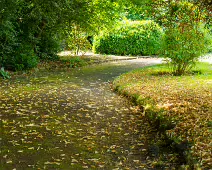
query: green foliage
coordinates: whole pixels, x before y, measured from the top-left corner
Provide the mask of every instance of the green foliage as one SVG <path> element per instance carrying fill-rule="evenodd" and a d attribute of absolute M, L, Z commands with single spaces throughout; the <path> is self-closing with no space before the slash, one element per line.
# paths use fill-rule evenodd
<path fill-rule="evenodd" d="M 74 25 L 69 26 L 67 29 L 67 36 L 68 34 L 67 42 L 69 50 L 70 50 L 74 51 L 75 55 L 78 55 L 80 51 L 85 52 L 91 49 L 91 45 L 89 41 L 87 40 L 87 36 L 88 36 L 84 30 L 83 32 L 83 29 L 78 25 L 72 24 Z"/>
<path fill-rule="evenodd" d="M 157 54 L 160 47 L 160 42 L 162 35 L 162 30 L 155 22 L 151 21 L 126 21 L 124 22 L 123 22 L 114 29 L 108 32 L 104 32 L 100 35 L 95 37 L 94 42 L 94 46 L 93 48 L 95 53 L 111 54 L 120 55 L 152 55 Z"/>
<path fill-rule="evenodd" d="M 5 67 L 6 68 L 10 70 L 17 71 L 30 69 L 36 67 L 38 63 L 38 59 L 33 50 L 32 51 L 32 47 L 28 45 L 20 44 L 20 45 L 16 47 L 14 54 L 9 57 L 6 58 L 4 63 Z"/>
<path fill-rule="evenodd" d="M 90 26 L 91 31 L 97 31 L 96 33 L 105 28 L 110 28 L 122 18 L 122 13 L 124 9 L 123 6 L 124 8 L 122 1 L 117 0 L 113 1 L 103 0 L 98 1 L 94 0 L 93 3 L 94 4 L 90 7 L 93 12 L 91 17 L 89 18 Z"/>
<path fill-rule="evenodd" d="M 2 23 L 0 23 L 0 67 L 3 67 L 6 59 L 15 52 L 14 49 L 14 48 L 17 43 L 17 37 L 15 37 L 16 33 L 14 24 L 12 22 L 8 21 L 2 21 Z"/>
<path fill-rule="evenodd" d="M 64 31 L 67 27 L 67 25 L 77 24 L 86 32 L 97 32 L 98 30 L 106 25 L 110 25 L 115 22 L 119 14 L 121 7 L 117 2 L 112 2 L 105 0 L 98 1 L 94 0 L 75 0 L 71 1 L 57 0 L 44 0 L 46 1 L 36 0 L 27 1 L 25 0 L 1 0 L 0 11 L 0 66 L 10 67 L 14 70 L 18 69 L 18 70 L 31 68 L 31 66 L 37 64 L 27 64 L 21 63 L 22 59 L 30 61 L 27 59 L 28 53 L 33 53 L 41 59 L 44 60 L 53 60 L 57 59 L 57 52 L 60 51 L 61 43 L 64 38 L 67 34 L 64 35 Z M 20 55 L 16 52 L 17 46 L 21 45 L 26 46 L 23 44 L 28 44 L 31 49 L 23 50 Z M 33 57 L 30 63 L 35 63 L 34 57 Z M 14 62 L 18 61 L 18 63 Z"/>
<path fill-rule="evenodd" d="M 142 8 L 131 4 L 131 7 L 128 7 L 126 10 L 125 15 L 127 19 L 134 21 L 141 20 L 145 20 L 146 18 L 144 10 Z"/>
<path fill-rule="evenodd" d="M 58 0 L 48 0 L 44 1 L 38 0 L 33 0 L 29 1 L 23 0 L 1 0 L 0 11 L 0 58 L 1 66 L 12 57 L 18 44 L 29 44 L 36 55 L 42 60 L 46 59 L 51 60 L 57 59 L 56 53 L 60 50 L 59 45 L 62 39 L 65 39 L 60 36 L 66 32 L 67 25 L 78 25 L 83 31 L 92 36 L 100 30 L 106 27 L 109 28 L 116 22 L 122 19 L 127 6 L 128 14 L 124 15 L 132 20 L 141 19 L 146 16 L 147 12 L 150 11 L 152 17 L 158 15 L 158 5 L 162 5 L 159 12 L 166 14 L 167 8 L 169 8 L 169 1 L 165 1 L 159 0 L 155 1 L 149 0 L 140 1 L 136 0 L 125 1 L 115 0 L 117 1 L 99 0 L 74 0 L 70 1 Z M 83 48 L 88 45 L 83 36 L 82 36 L 79 44 L 86 44 L 79 48 Z M 135 48 L 129 53 L 135 54 L 139 45 L 136 39 Z M 207 0 L 203 0 L 202 2 L 208 6 Z M 152 8 L 157 9 L 157 12 L 152 13 Z M 124 53 L 129 54 L 128 49 L 124 49 Z M 144 55 L 147 53 L 145 47 L 141 47 L 144 48 Z M 166 17 L 163 17 L 160 22 L 163 22 Z M 156 53 L 152 48 L 150 53 Z M 195 13 L 199 10 L 194 9 Z M 133 43 L 131 41 L 128 45 Z M 121 38 L 124 42 L 123 37 Z M 188 15 L 188 13 L 184 16 Z"/>
<path fill-rule="evenodd" d="M 199 8 L 193 4 L 184 1 L 182 2 L 172 2 L 167 10 L 166 16 L 166 20 L 164 20 L 164 24 L 166 28 L 164 37 L 161 50 L 160 51 L 161 56 L 169 59 L 173 73 L 176 75 L 181 75 L 188 71 L 192 68 L 199 57 L 203 54 L 207 52 L 206 36 L 205 32 L 201 30 L 200 23 L 201 17 Z"/>
<path fill-rule="evenodd" d="M 87 64 L 84 60 L 79 57 L 73 57 L 69 60 L 70 64 L 70 67 L 73 68 L 85 66 Z"/>
<path fill-rule="evenodd" d="M 53 34 L 53 35 L 47 33 L 43 34 L 42 35 L 42 36 L 38 44 L 37 43 L 36 52 L 38 56 L 41 60 L 50 60 L 54 61 L 59 59 L 59 56 L 58 58 L 57 54 L 61 49 L 61 43 L 60 38 L 56 35 Z"/>
<path fill-rule="evenodd" d="M 193 29 L 182 32 L 177 28 L 175 29 L 170 29 L 166 30 L 161 51 L 162 57 L 170 59 L 170 62 L 172 70 L 175 75 L 181 75 L 190 70 L 195 64 L 195 63 L 202 54 L 204 54 L 205 50 L 204 39 L 204 34 L 199 30 Z"/>
<path fill-rule="evenodd" d="M 203 29 L 203 25 L 201 29 L 201 30 L 204 35 L 205 43 L 207 50 L 207 52 L 210 52 L 208 53 L 212 52 L 212 27 L 206 28 L 208 27 L 204 28 Z"/>
<path fill-rule="evenodd" d="M 9 74 L 9 73 L 4 70 L 4 68 L 3 66 L 0 70 L 0 76 L 4 78 L 2 79 L 10 79 L 11 78 Z"/>

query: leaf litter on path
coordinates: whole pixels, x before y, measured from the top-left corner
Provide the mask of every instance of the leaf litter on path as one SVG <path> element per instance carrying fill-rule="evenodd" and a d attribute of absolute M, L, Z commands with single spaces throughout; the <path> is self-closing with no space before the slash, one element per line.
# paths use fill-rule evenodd
<path fill-rule="evenodd" d="M 125 99 L 115 94 L 111 91 L 109 82 L 115 77 L 125 72 L 145 65 L 145 63 L 135 64 L 125 62 L 116 62 L 95 66 L 86 67 L 79 70 L 67 70 L 67 72 L 56 70 L 43 70 L 36 72 L 30 76 L 1 82 L 0 98 L 1 126 L 0 131 L 1 135 L 0 142 L 1 143 L 0 150 L 1 162 L 0 169 L 4 170 L 9 169 L 111 169 L 153 169 L 152 162 L 157 161 L 158 158 L 153 158 L 149 156 L 147 151 L 149 142 L 157 135 L 153 128 L 145 121 L 137 108 L 131 104 Z M 171 167 L 175 168 L 175 163 L 166 161 L 164 165 L 167 169 Z"/>

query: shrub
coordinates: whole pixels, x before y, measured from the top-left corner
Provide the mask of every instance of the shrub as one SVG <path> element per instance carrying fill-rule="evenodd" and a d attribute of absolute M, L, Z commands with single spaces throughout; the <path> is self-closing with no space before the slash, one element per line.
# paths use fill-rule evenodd
<path fill-rule="evenodd" d="M 160 52 L 161 56 L 169 59 L 171 65 L 172 71 L 175 75 L 181 75 L 188 71 L 192 68 L 199 57 L 210 50 L 209 44 L 210 43 L 206 36 L 207 31 L 203 29 L 200 24 L 201 20 L 201 16 L 198 9 L 195 5 L 188 2 L 175 2 L 173 1 L 170 5 L 169 13 L 167 15 L 166 31 L 165 32 Z"/>
<path fill-rule="evenodd" d="M 5 61 L 4 65 L 7 69 L 15 71 L 26 70 L 36 67 L 38 63 L 38 59 L 36 55 L 35 56 L 34 51 L 31 46 L 23 44 L 21 44 L 17 47 L 16 48 L 15 53 L 9 57 L 6 58 Z"/>
<path fill-rule="evenodd" d="M 36 52 L 40 59 L 43 60 L 47 60 L 54 61 L 59 59 L 59 57 L 57 55 L 58 52 L 62 49 L 61 46 L 60 38 L 54 35 L 53 35 L 46 33 L 44 34 L 42 34 L 42 36 L 39 42 L 36 47 Z"/>
<path fill-rule="evenodd" d="M 202 32 L 203 32 L 205 36 L 204 35 L 205 39 L 205 43 L 207 48 L 207 52 L 210 52 L 208 53 L 212 52 L 212 27 L 208 28 L 202 28 Z"/>
<path fill-rule="evenodd" d="M 13 23 L 9 21 L 1 21 L 0 24 L 0 67 L 4 67 L 4 63 L 6 58 L 9 57 L 13 52 L 14 54 L 14 49 L 13 49 L 18 40 L 16 36 L 17 32 L 15 31 L 15 27 Z"/>
<path fill-rule="evenodd" d="M 204 41 L 204 36 L 200 31 L 193 29 L 183 31 L 185 32 L 180 32 L 177 27 L 176 29 L 168 29 L 165 34 L 163 44 L 161 50 L 164 50 L 160 53 L 162 53 L 162 57 L 171 59 L 170 61 L 172 72 L 176 75 L 181 75 L 190 70 L 195 64 L 195 63 L 202 54 L 204 54 L 205 50 Z"/>
<path fill-rule="evenodd" d="M 94 44 L 93 49 L 95 53 L 111 54 L 120 55 L 152 55 L 157 54 L 160 47 L 160 40 L 162 36 L 162 29 L 154 22 L 149 20 L 149 21 L 143 20 L 145 21 L 129 21 L 123 22 L 114 29 L 108 32 L 104 32 L 100 35 L 95 37 L 94 40 Z"/>

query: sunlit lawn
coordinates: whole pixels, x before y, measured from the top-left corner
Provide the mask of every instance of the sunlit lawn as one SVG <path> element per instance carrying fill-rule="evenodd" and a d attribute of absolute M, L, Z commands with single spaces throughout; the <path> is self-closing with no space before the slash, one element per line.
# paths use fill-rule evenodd
<path fill-rule="evenodd" d="M 139 69 L 123 75 L 114 81 L 114 85 L 119 92 L 132 98 L 135 102 L 143 107 L 146 115 L 155 123 L 155 119 L 160 120 L 160 125 L 164 126 L 166 134 L 177 143 L 185 142 L 191 145 L 187 154 L 188 160 L 198 160 L 198 163 L 205 168 L 212 167 L 212 139 L 212 130 L 211 132 L 212 124 L 212 65 L 204 63 L 198 63 L 192 73 L 184 76 L 172 76 L 169 72 L 169 70 L 166 65 L 162 65 Z M 168 127 L 169 125 L 173 126 L 172 128 Z"/>

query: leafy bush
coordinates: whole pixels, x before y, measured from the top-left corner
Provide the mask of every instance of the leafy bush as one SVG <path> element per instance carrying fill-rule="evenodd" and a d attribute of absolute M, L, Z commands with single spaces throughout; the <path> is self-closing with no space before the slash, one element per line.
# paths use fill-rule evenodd
<path fill-rule="evenodd" d="M 36 55 L 35 55 L 33 50 L 31 46 L 22 44 L 21 46 L 21 44 L 17 47 L 16 48 L 15 53 L 9 57 L 6 58 L 4 64 L 5 68 L 9 69 L 10 70 L 17 71 L 30 69 L 36 67 L 38 63 L 38 59 Z"/>
<path fill-rule="evenodd" d="M 162 57 L 171 59 L 170 61 L 172 72 L 176 75 L 181 75 L 190 70 L 195 64 L 195 63 L 201 55 L 205 53 L 204 36 L 201 31 L 195 30 L 196 29 L 185 30 L 184 32 L 180 32 L 177 27 L 176 29 L 168 29 L 165 34 L 163 44 L 161 49 Z"/>
<path fill-rule="evenodd" d="M 95 53 L 111 54 L 120 55 L 152 55 L 157 54 L 160 47 L 160 42 L 162 35 L 162 29 L 154 22 L 149 20 L 149 21 L 143 20 L 145 21 L 129 21 L 123 22 L 114 29 L 108 32 L 104 32 L 100 35 L 95 37 L 93 49 Z"/>
<path fill-rule="evenodd" d="M 36 48 L 37 48 L 36 51 L 37 54 L 41 60 L 49 60 L 54 61 L 59 59 L 60 58 L 56 55 L 61 49 L 61 43 L 59 39 L 59 37 L 57 37 L 57 36 L 45 33 L 46 34 L 42 34 L 42 37 L 39 42 Z"/>
<path fill-rule="evenodd" d="M 13 52 L 14 54 L 14 47 L 16 43 L 17 45 L 17 37 L 15 37 L 16 33 L 14 24 L 12 22 L 8 21 L 2 21 L 0 24 L 0 67 L 3 67 L 4 65 L 5 59 L 11 55 Z"/>
<path fill-rule="evenodd" d="M 169 59 L 171 65 L 172 71 L 175 75 L 181 75 L 188 71 L 192 68 L 199 57 L 208 51 L 209 45 L 211 40 L 206 39 L 206 30 L 204 30 L 200 24 L 201 19 L 202 19 L 198 9 L 195 5 L 188 2 L 174 2 L 174 1 L 170 4 L 169 11 L 166 16 L 167 21 L 165 22 L 166 29 L 161 48 L 160 52 L 161 56 Z"/>
<path fill-rule="evenodd" d="M 207 52 L 210 52 L 208 53 L 212 52 L 212 27 L 210 28 L 202 28 L 202 31 L 205 36 L 204 35 L 205 41 L 205 43 L 207 48 Z"/>

